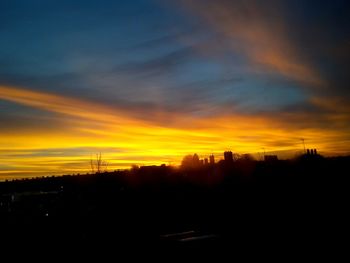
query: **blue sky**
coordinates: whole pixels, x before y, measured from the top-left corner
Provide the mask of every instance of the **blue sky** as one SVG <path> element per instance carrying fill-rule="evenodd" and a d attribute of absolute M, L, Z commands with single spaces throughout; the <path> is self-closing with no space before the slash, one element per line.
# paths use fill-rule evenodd
<path fill-rule="evenodd" d="M 237 116 L 248 119 L 261 118 L 276 125 L 280 129 L 301 130 L 308 134 L 332 134 L 325 138 L 328 144 L 342 142 L 343 147 L 327 147 L 333 152 L 347 152 L 350 139 L 347 134 L 350 129 L 349 86 L 350 38 L 349 1 L 273 0 L 269 1 L 249 0 L 228 1 L 190 0 L 169 1 L 153 0 L 116 1 L 20 0 L 2 0 L 0 6 L 0 121 L 5 124 L 0 127 L 0 135 L 15 133 L 21 131 L 29 133 L 52 132 L 58 129 L 66 129 L 73 123 L 65 117 L 67 109 L 62 110 L 62 101 L 83 101 L 103 106 L 139 120 L 152 122 L 161 127 L 173 126 L 182 130 L 184 125 L 176 126 L 181 118 L 193 118 L 186 125 L 210 118 Z M 50 109 L 45 103 L 44 98 L 61 103 Z M 90 149 L 91 145 L 77 145 L 66 152 L 77 152 L 73 149 Z M 34 98 L 27 100 L 16 93 L 16 88 Z M 0 143 L 0 148 L 9 150 L 9 145 Z M 48 149 L 38 149 L 39 154 L 45 153 Z M 57 100 L 45 95 L 61 96 Z M 284 145 L 290 141 L 286 138 L 280 145 Z M 279 144 L 274 142 L 271 147 Z"/>
<path fill-rule="evenodd" d="M 208 26 L 204 27 L 200 16 L 191 16 L 182 9 L 186 7 L 160 1 L 132 1 L 4 1 L 1 8 L 2 26 L 0 30 L 2 37 L 0 53 L 0 79 L 3 83 L 74 96 L 82 96 L 107 102 L 117 100 L 127 104 L 148 103 L 171 111 L 179 104 L 179 110 L 185 109 L 194 114 L 199 110 L 209 114 L 216 105 L 234 103 L 238 109 L 253 111 L 266 110 L 277 110 L 284 106 L 303 102 L 306 98 L 305 92 L 298 85 L 274 72 L 252 69 L 244 54 L 227 47 L 216 31 Z M 204 108 L 198 106 L 202 104 Z"/>

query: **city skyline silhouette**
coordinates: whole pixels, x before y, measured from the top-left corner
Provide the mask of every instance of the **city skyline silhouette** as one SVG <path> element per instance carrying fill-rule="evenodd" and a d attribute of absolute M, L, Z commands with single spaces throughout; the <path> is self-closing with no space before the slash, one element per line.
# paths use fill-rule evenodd
<path fill-rule="evenodd" d="M 123 260 L 123 254 L 130 260 L 134 255 L 147 262 L 147 253 L 156 255 L 162 263 L 173 259 L 192 260 L 184 253 L 195 254 L 194 260 L 221 262 L 220 257 L 266 260 L 311 260 L 336 261 L 347 257 L 348 199 L 350 152 L 350 0 L 132 0 L 0 0 L 0 237 L 1 259 L 15 261 L 17 256 L 23 256 L 28 261 L 42 259 L 49 261 L 53 259 L 91 261 L 95 253 L 98 262 Z"/>
<path fill-rule="evenodd" d="M 132 1 L 67 1 L 14 0 L 0 2 L 0 15 L 2 19 L 0 50 L 0 179 L 88 172 L 91 156 L 101 152 L 112 170 L 129 168 L 133 165 L 180 165 L 184 155 L 196 153 L 208 156 L 213 149 L 218 155 L 227 150 L 242 154 L 251 154 L 258 160 L 263 150 L 282 159 L 294 158 L 306 147 L 319 150 L 323 156 L 345 156 L 350 154 L 350 125 L 348 56 L 349 26 L 347 11 L 350 7 L 346 0 L 324 1 L 314 5 L 312 1 L 297 2 L 290 0 L 273 1 L 262 4 L 258 0 L 212 1 L 206 0 L 176 1 L 138 0 Z"/>

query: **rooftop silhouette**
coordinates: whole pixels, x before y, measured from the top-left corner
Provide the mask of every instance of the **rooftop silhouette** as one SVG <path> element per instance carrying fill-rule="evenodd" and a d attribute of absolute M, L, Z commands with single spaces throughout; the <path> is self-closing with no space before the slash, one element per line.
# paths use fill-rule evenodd
<path fill-rule="evenodd" d="M 131 169 L 111 172 L 98 172 L 94 174 L 69 175 L 58 177 L 48 177 L 29 180 L 19 180 L 0 183 L 0 207 L 1 221 L 9 227 L 2 230 L 2 237 L 8 241 L 29 236 L 33 241 L 40 243 L 45 236 L 45 242 L 89 244 L 98 240 L 103 243 L 112 238 L 121 242 L 126 246 L 140 242 L 165 247 L 184 242 L 214 248 L 222 244 L 242 244 L 252 239 L 258 243 L 263 241 L 265 235 L 278 238 L 275 245 L 280 245 L 282 241 L 289 245 L 293 237 L 298 237 L 300 242 L 304 242 L 302 237 L 311 232 L 313 242 L 328 242 L 328 234 L 319 235 L 320 225 L 325 233 L 339 221 L 330 221 L 323 216 L 331 211 L 335 217 L 344 204 L 343 194 L 347 193 L 348 177 L 345 172 L 348 167 L 350 157 L 324 158 L 312 158 L 320 155 L 314 150 L 293 160 L 278 160 L 275 156 L 267 157 L 265 161 L 254 160 L 247 154 L 233 160 L 228 152 L 223 153 L 223 158 L 218 162 L 201 162 L 198 154 L 184 156 L 182 167 L 162 166 L 135 166 Z"/>

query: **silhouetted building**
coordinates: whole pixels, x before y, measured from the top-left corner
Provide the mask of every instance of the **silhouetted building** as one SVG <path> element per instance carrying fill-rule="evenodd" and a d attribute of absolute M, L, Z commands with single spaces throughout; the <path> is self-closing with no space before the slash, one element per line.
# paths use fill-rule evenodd
<path fill-rule="evenodd" d="M 230 151 L 225 151 L 224 154 L 224 158 L 225 162 L 233 162 L 233 153 Z"/>
<path fill-rule="evenodd" d="M 213 154 L 209 156 L 209 161 L 211 165 L 215 164 L 215 159 Z"/>
<path fill-rule="evenodd" d="M 317 150 L 315 149 L 307 149 L 307 155 L 313 155 L 311 156 L 316 155 L 317 155 Z"/>
<path fill-rule="evenodd" d="M 199 156 L 195 153 L 193 156 L 192 160 L 193 162 L 193 166 L 198 166 L 200 163 Z"/>
<path fill-rule="evenodd" d="M 271 162 L 278 161 L 278 159 L 277 155 L 265 155 L 264 158 L 265 162 Z"/>
<path fill-rule="evenodd" d="M 202 164 L 203 166 L 204 162 L 201 158 L 200 163 L 201 166 Z"/>
<path fill-rule="evenodd" d="M 205 158 L 204 160 L 204 164 L 207 165 L 208 165 L 208 158 Z"/>

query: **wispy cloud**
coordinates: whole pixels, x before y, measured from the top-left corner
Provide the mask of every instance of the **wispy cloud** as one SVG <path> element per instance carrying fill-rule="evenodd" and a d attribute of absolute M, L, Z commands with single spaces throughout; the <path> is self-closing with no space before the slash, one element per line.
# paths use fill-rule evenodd
<path fill-rule="evenodd" d="M 132 164 L 156 164 L 165 163 L 178 164 L 185 154 L 197 152 L 203 156 L 213 152 L 220 158 L 221 152 L 227 149 L 242 153 L 249 152 L 256 152 L 263 147 L 270 151 L 288 151 L 293 154 L 300 149 L 300 138 L 305 138 L 308 145 L 319 149 L 321 153 L 347 153 L 350 139 L 349 127 L 345 123 L 348 119 L 333 119 L 340 118 L 340 114 L 320 116 L 316 114 L 314 121 L 311 116 L 296 112 L 292 113 L 288 112 L 278 114 L 264 113 L 251 115 L 240 113 L 235 114 L 228 112 L 219 116 L 190 116 L 183 113 L 173 113 L 169 115 L 162 111 L 162 122 L 144 120 L 124 111 L 80 99 L 76 99 L 53 94 L 27 90 L 22 88 L 6 87 L 0 86 L 0 99 L 6 100 L 55 113 L 60 123 L 55 130 L 36 129 L 35 125 L 30 132 L 26 130 L 18 130 L 11 133 L 2 133 L 0 140 L 0 153 L 3 168 L 0 173 L 5 174 L 40 174 L 44 171 L 51 173 L 83 172 L 89 171 L 88 161 L 92 154 L 101 151 L 105 159 L 109 161 L 111 169 L 115 169 L 128 167 Z M 323 124 L 334 120 L 339 125 L 344 125 L 341 130 Z"/>
<path fill-rule="evenodd" d="M 4 40 L 0 44 L 0 142 L 1 174 L 25 174 L 57 172 L 87 171 L 90 154 L 100 151 L 110 162 L 111 169 L 129 166 L 133 163 L 140 164 L 179 163 L 183 155 L 196 152 L 204 155 L 213 151 L 220 157 L 222 151 L 229 149 L 242 153 L 259 151 L 263 146 L 268 151 L 276 151 L 291 154 L 301 148 L 300 137 L 305 138 L 308 146 L 318 148 L 321 153 L 342 154 L 349 152 L 350 139 L 349 78 L 349 22 L 345 0 L 319 1 L 316 5 L 313 1 L 273 0 L 269 1 L 247 0 L 216 0 L 150 1 L 139 0 L 137 5 L 123 1 L 90 2 L 82 9 L 66 0 L 56 3 L 47 3 L 38 11 L 30 3 L 19 5 L 12 1 L 6 3 L 1 11 L 6 23 L 0 30 Z M 15 17 L 11 14 L 16 10 L 24 15 Z"/>
<path fill-rule="evenodd" d="M 270 1 L 262 3 L 261 1 L 253 0 L 246 0 L 230 1 L 222 0 L 214 1 L 191 0 L 189 1 L 183 1 L 184 5 L 190 9 L 195 15 L 200 15 L 211 28 L 218 32 L 224 40 L 235 52 L 242 52 L 249 59 L 251 66 L 257 69 L 270 70 L 275 71 L 289 78 L 312 85 L 324 85 L 324 81 L 321 76 L 308 62 L 294 45 L 293 40 L 288 33 L 289 28 L 286 20 L 284 14 L 286 8 L 281 1 Z"/>
<path fill-rule="evenodd" d="M 128 120 L 122 116 L 123 112 L 119 112 L 115 109 L 113 110 L 100 104 L 98 104 L 91 102 L 59 95 L 35 91 L 19 88 L 0 86 L 0 98 L 6 100 L 29 106 L 36 108 L 45 110 L 50 112 L 54 112 L 80 118 L 93 120 L 101 123 L 108 122 L 128 124 Z"/>

